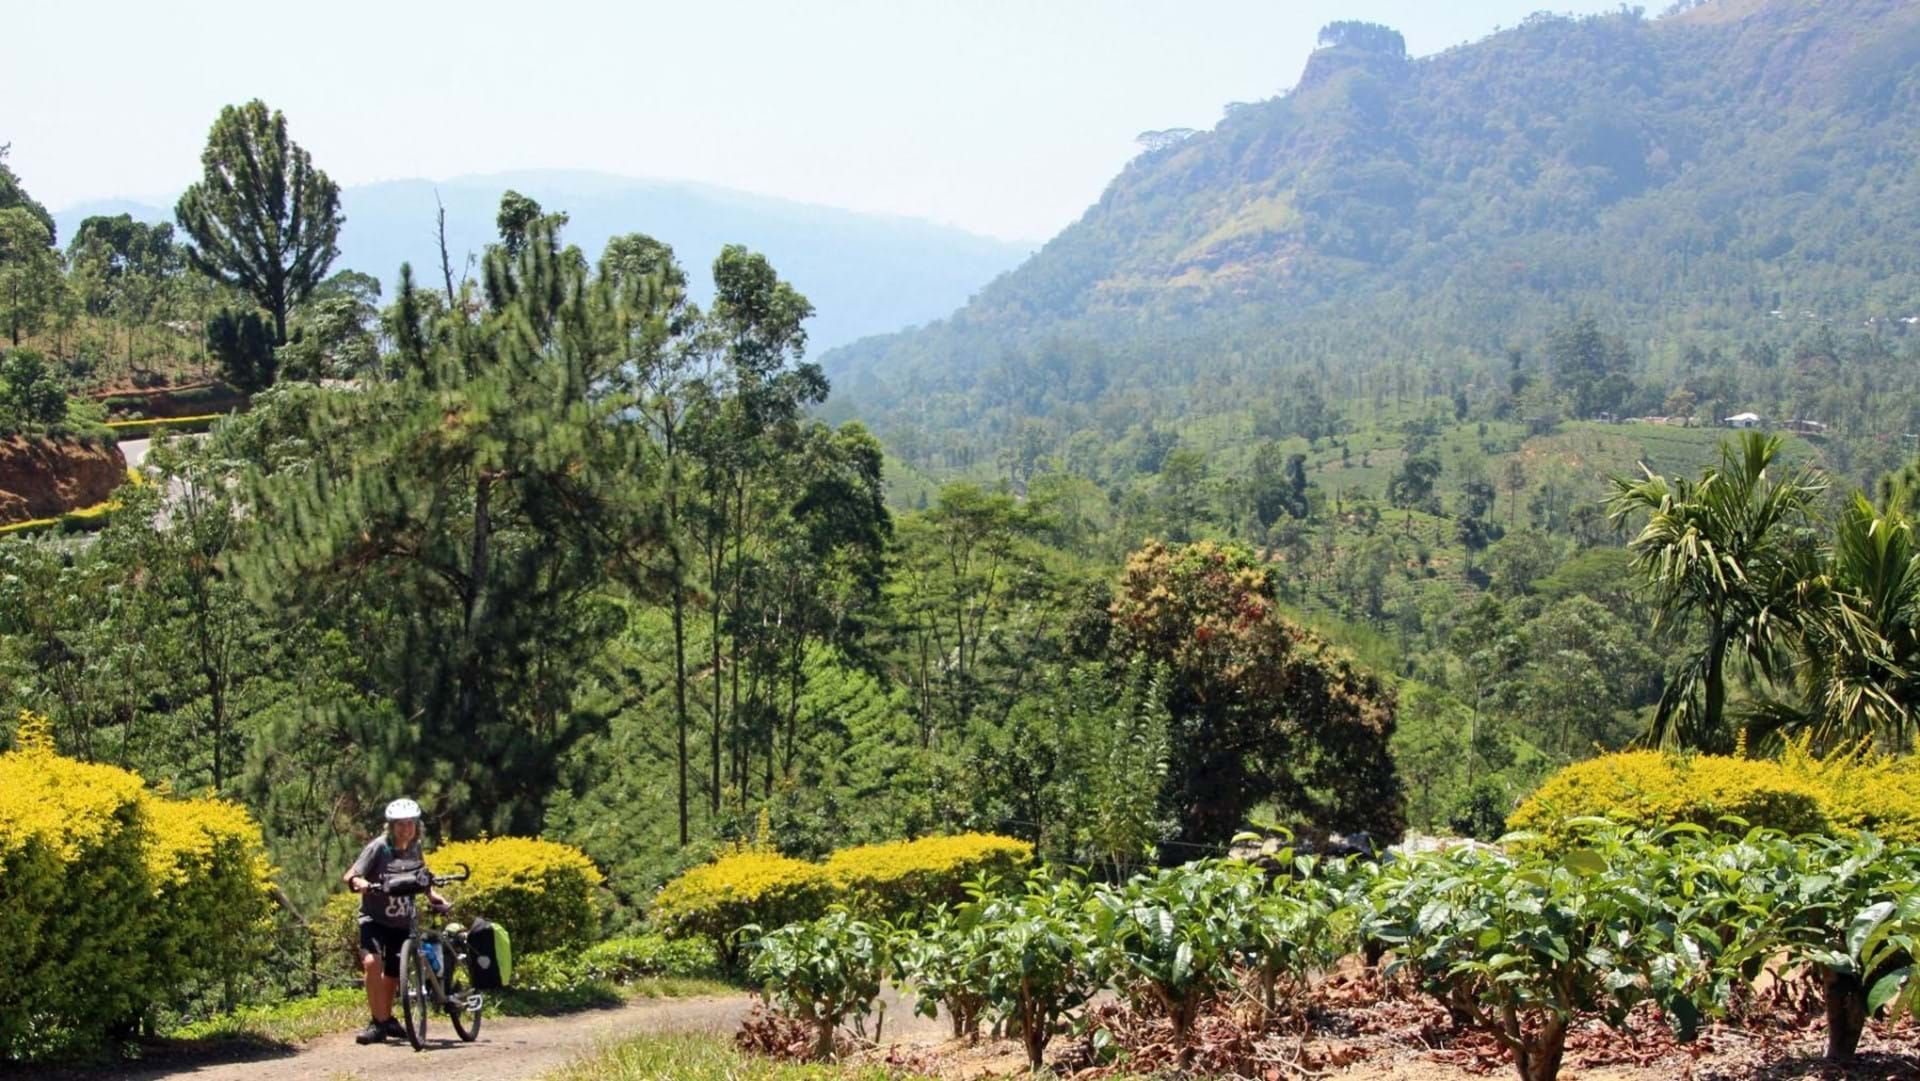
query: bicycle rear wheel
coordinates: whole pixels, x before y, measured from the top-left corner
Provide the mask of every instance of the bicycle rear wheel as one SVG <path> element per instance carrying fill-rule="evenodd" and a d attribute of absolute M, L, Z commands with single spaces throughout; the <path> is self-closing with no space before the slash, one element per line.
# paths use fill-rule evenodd
<path fill-rule="evenodd" d="M 479 991 L 469 987 L 462 959 L 456 955 L 450 962 L 444 983 L 448 1014 L 455 1030 L 462 1041 L 471 1042 L 479 1035 L 485 996 Z"/>
<path fill-rule="evenodd" d="M 399 994 L 406 1033 L 411 1044 L 417 1052 L 425 1049 L 430 1001 L 425 961 L 418 939 L 409 939 L 403 949 L 401 957 Z"/>

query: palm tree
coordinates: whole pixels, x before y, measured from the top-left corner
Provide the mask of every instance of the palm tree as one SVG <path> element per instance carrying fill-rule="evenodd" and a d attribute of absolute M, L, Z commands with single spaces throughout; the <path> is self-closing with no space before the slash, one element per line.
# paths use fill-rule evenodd
<path fill-rule="evenodd" d="M 1857 492 L 1837 521 L 1833 548 L 1815 574 L 1806 577 L 1795 600 L 1802 613 L 1795 666 L 1800 701 L 1793 707 L 1776 708 L 1778 724 L 1810 730 L 1816 743 L 1826 746 L 1872 739 L 1886 751 L 1899 752 L 1913 746 L 1920 703 L 1920 552 L 1911 515 L 1904 509 L 1904 491 L 1878 508 Z"/>
<path fill-rule="evenodd" d="M 1825 485 L 1804 466 L 1777 480 L 1768 475 L 1784 444 L 1778 437 L 1751 431 L 1721 446 L 1721 463 L 1694 481 L 1661 477 L 1642 466 L 1643 480 L 1614 479 L 1615 494 L 1607 502 L 1609 519 L 1617 526 L 1639 512 L 1648 514 L 1646 525 L 1630 543 L 1635 567 L 1657 595 L 1656 630 L 1673 626 L 1697 616 L 1704 625 L 1705 643 L 1683 660 L 1663 694 L 1648 738 L 1655 744 L 1725 750 L 1733 742 L 1725 724 L 1726 664 L 1730 653 L 1763 676 L 1773 677 L 1796 625 L 1795 592 L 1810 543 L 1811 504 Z"/>

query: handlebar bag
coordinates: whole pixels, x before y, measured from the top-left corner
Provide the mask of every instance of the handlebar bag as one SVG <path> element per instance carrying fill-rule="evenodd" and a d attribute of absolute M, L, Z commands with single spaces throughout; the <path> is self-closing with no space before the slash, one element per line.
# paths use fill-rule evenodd
<path fill-rule="evenodd" d="M 511 985 L 513 961 L 510 938 L 506 929 L 482 918 L 473 921 L 468 931 L 468 953 L 470 974 L 476 990 L 492 990 Z"/>
<path fill-rule="evenodd" d="M 428 888 L 426 877 L 421 870 L 403 872 L 396 872 L 383 877 L 382 888 L 389 897 L 404 897 L 415 896 L 426 892 Z"/>

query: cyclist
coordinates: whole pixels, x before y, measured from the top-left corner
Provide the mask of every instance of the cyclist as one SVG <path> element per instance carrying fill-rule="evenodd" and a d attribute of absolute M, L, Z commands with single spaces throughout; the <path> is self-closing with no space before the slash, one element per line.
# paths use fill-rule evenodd
<path fill-rule="evenodd" d="M 406 1032 L 392 1014 L 402 950 L 409 936 L 414 912 L 413 896 L 389 896 L 378 887 L 390 876 L 419 874 L 425 867 L 420 844 L 420 807 L 413 799 L 399 798 L 385 808 L 386 832 L 367 843 L 341 880 L 361 896 L 359 923 L 360 958 L 372 1023 L 355 1038 L 362 1044 L 372 1044 L 390 1037 L 404 1038 Z M 437 891 L 429 889 L 426 893 L 435 912 L 446 912 L 449 904 Z"/>

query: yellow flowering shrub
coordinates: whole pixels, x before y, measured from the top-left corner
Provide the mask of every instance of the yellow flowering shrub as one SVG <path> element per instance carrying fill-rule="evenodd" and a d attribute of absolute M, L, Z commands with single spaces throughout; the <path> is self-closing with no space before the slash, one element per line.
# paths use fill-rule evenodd
<path fill-rule="evenodd" d="M 508 928 L 517 955 L 570 946 L 586 946 L 598 935 L 598 913 L 594 893 L 604 879 L 589 857 L 573 846 L 531 838 L 503 837 L 442 845 L 427 855 L 427 864 L 437 874 L 455 873 L 461 863 L 471 866 L 472 878 L 443 890 L 454 905 L 454 917 L 467 922 L 482 916 Z"/>
<path fill-rule="evenodd" d="M 335 962 L 348 974 L 357 974 L 360 970 L 358 943 L 358 916 L 360 909 L 360 896 L 350 892 L 336 892 L 328 895 L 318 912 L 312 917 L 308 930 L 316 947 L 321 972 L 330 976 L 335 972 Z"/>
<path fill-rule="evenodd" d="M 14 751 L 0 754 L 0 1057 L 18 1059 L 98 1041 L 115 1030 L 127 1030 L 156 1002 L 176 996 L 185 986 L 219 979 L 231 965 L 246 963 L 246 945 L 260 936 L 242 933 L 265 919 L 269 870 L 257 826 L 237 806 L 211 801 L 174 801 L 146 789 L 136 773 L 77 761 L 56 754 L 45 719 L 23 714 Z"/>
<path fill-rule="evenodd" d="M 1690 822 L 1712 829 L 1727 828 L 1720 819 L 1734 815 L 1752 826 L 1765 826 L 1793 834 L 1826 832 L 1831 826 L 1821 788 L 1806 779 L 1791 776 L 1776 762 L 1713 755 L 1677 756 L 1654 751 L 1632 751 L 1602 756 L 1568 766 L 1549 778 L 1509 819 L 1509 829 L 1534 831 L 1552 837 L 1563 835 L 1567 818 L 1597 816 L 1639 828 Z"/>
<path fill-rule="evenodd" d="M 1026 842 L 993 834 L 970 833 L 862 846 L 836 851 L 825 862 L 825 870 L 854 906 L 865 913 L 892 919 L 915 916 L 938 903 L 956 904 L 966 899 L 965 884 L 986 875 L 1006 881 L 1017 876 L 1033 859 L 1033 846 Z"/>
<path fill-rule="evenodd" d="M 1875 752 L 1868 743 L 1844 747 L 1823 758 L 1811 752 L 1809 738 L 1789 741 L 1778 763 L 1786 775 L 1820 790 L 1826 812 L 1837 832 L 1869 831 L 1890 842 L 1920 845 L 1920 756 L 1893 757 Z"/>
<path fill-rule="evenodd" d="M 242 975 L 259 962 L 262 951 L 257 947 L 271 931 L 271 870 L 260 828 L 240 805 L 218 799 L 167 800 L 149 798 L 145 808 L 151 835 L 145 854 L 159 919 L 153 960 L 165 969 L 166 982 L 176 986 L 192 978 L 214 981 Z"/>
<path fill-rule="evenodd" d="M 141 1014 L 150 985 L 140 948 L 149 895 L 141 780 L 127 771 L 74 761 L 55 754 L 43 722 L 23 717 L 17 740 L 20 749 L 0 756 L 0 944 L 0 1057 L 18 1058 L 97 1038 Z"/>
<path fill-rule="evenodd" d="M 837 891 L 831 876 L 820 865 L 767 852 L 748 850 L 726 855 L 714 862 L 690 869 L 666 885 L 655 898 L 650 912 L 656 924 L 672 937 L 700 935 L 710 938 L 729 965 L 735 958 L 733 935 L 741 926 L 752 924 L 770 929 L 795 920 L 812 918 L 836 898 Z"/>

